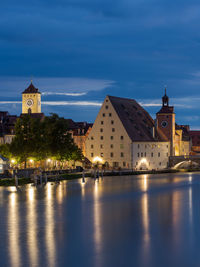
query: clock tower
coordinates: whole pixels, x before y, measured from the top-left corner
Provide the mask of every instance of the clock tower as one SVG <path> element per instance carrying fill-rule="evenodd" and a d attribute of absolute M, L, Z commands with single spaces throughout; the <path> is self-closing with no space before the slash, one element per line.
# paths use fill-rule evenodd
<path fill-rule="evenodd" d="M 156 113 L 156 122 L 157 130 L 162 132 L 170 143 L 170 156 L 174 156 L 175 155 L 174 151 L 175 141 L 175 117 L 174 108 L 173 106 L 169 106 L 169 99 L 167 95 L 166 94 L 166 88 L 165 90 L 165 94 L 162 98 L 162 107 L 159 112 Z"/>
<path fill-rule="evenodd" d="M 34 114 L 41 113 L 41 94 L 37 88 L 32 84 L 32 80 L 31 83 L 27 89 L 26 88 L 22 94 L 22 114 Z"/>

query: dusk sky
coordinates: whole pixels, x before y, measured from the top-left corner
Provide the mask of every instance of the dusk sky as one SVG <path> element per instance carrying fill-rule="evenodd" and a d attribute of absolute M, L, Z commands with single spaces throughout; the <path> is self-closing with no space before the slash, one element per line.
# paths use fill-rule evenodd
<path fill-rule="evenodd" d="M 42 100 L 42 110 L 47 116 L 51 111 L 72 120 L 93 122 L 99 110 L 100 105 L 107 94 L 122 97 L 134 98 L 144 106 L 153 118 L 159 109 L 165 86 L 167 86 L 167 93 L 170 98 L 170 104 L 175 105 L 176 121 L 180 124 L 190 124 L 192 129 L 200 129 L 200 34 L 199 30 L 200 18 L 200 1 L 124 0 L 59 0 L 55 1 L 33 0 L 25 1 L 1 0 L 0 11 L 0 110 L 6 110 L 13 114 L 21 114 L 21 92 L 29 85 L 31 78 L 36 87 L 43 93 Z"/>

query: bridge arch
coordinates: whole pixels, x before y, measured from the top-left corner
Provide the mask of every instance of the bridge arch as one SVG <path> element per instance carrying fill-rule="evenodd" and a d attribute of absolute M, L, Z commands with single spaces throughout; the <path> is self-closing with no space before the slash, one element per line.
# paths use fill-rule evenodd
<path fill-rule="evenodd" d="M 194 161 L 190 160 L 186 160 L 182 161 L 174 165 L 173 169 L 188 169 L 193 168 L 191 169 L 199 168 L 200 166 L 200 164 Z"/>

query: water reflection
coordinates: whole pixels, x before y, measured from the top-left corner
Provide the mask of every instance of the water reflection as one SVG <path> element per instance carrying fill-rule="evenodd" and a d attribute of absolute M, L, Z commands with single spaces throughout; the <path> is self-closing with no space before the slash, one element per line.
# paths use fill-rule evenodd
<path fill-rule="evenodd" d="M 160 180 L 158 176 L 146 175 L 136 177 L 107 177 L 102 180 L 86 179 L 85 183 L 79 180 L 54 184 L 48 183 L 43 187 L 28 186 L 17 192 L 14 186 L 0 191 L 0 212 L 8 216 L 1 216 L 0 225 L 1 243 L 6 245 L 6 251 L 9 255 L 4 256 L 0 246 L 1 266 L 9 266 L 13 267 L 24 266 L 66 266 L 101 267 L 120 266 L 120 259 L 126 259 L 125 266 L 146 266 L 150 267 L 165 266 L 189 266 L 186 256 L 191 259 L 194 253 L 199 260 L 198 248 L 200 244 L 198 239 L 199 233 L 199 205 L 200 199 L 199 174 L 176 174 L 168 175 L 164 174 Z M 172 256 L 170 265 L 167 260 L 170 252 Z M 179 257 L 177 264 L 173 264 L 173 258 Z M 159 253 L 162 254 L 164 264 L 159 259 Z M 6 262 L 2 263 L 3 255 Z"/>
<path fill-rule="evenodd" d="M 46 188 L 46 196 L 45 215 L 45 232 L 46 246 L 47 256 L 48 266 L 55 266 L 55 245 L 54 226 L 55 222 L 54 211 L 54 200 L 52 195 L 53 191 L 53 186 L 50 184 L 52 183 L 47 183 Z"/>
<path fill-rule="evenodd" d="M 101 232 L 101 214 L 99 198 L 100 198 L 100 183 L 99 179 L 96 179 L 95 182 L 93 191 L 94 197 L 94 236 L 95 252 L 97 256 L 97 258 L 95 262 L 96 264 L 96 266 L 102 266 L 101 261 L 101 251 L 102 247 Z"/>
<path fill-rule="evenodd" d="M 39 266 L 38 261 L 38 247 L 37 232 L 38 228 L 37 225 L 38 221 L 37 214 L 36 206 L 35 191 L 36 190 L 33 186 L 29 186 L 28 190 L 27 191 L 27 197 L 26 201 L 27 207 L 27 238 L 28 250 L 30 261 L 30 265 L 33 266 Z"/>
<path fill-rule="evenodd" d="M 9 196 L 8 203 L 8 246 L 9 250 L 10 266 L 16 267 L 21 266 L 20 248 L 19 237 L 19 223 L 20 225 L 19 216 L 18 197 L 16 190 L 15 191 L 13 187 L 11 187 L 10 190 L 12 192 Z"/>

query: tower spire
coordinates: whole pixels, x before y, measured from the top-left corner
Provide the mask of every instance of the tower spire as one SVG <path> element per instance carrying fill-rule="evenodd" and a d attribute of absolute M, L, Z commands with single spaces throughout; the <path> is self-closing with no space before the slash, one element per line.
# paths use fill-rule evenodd
<path fill-rule="evenodd" d="M 169 105 L 169 99 L 166 93 L 166 86 L 165 89 L 165 94 L 162 98 L 162 101 L 163 107 L 166 106 L 168 107 Z"/>

